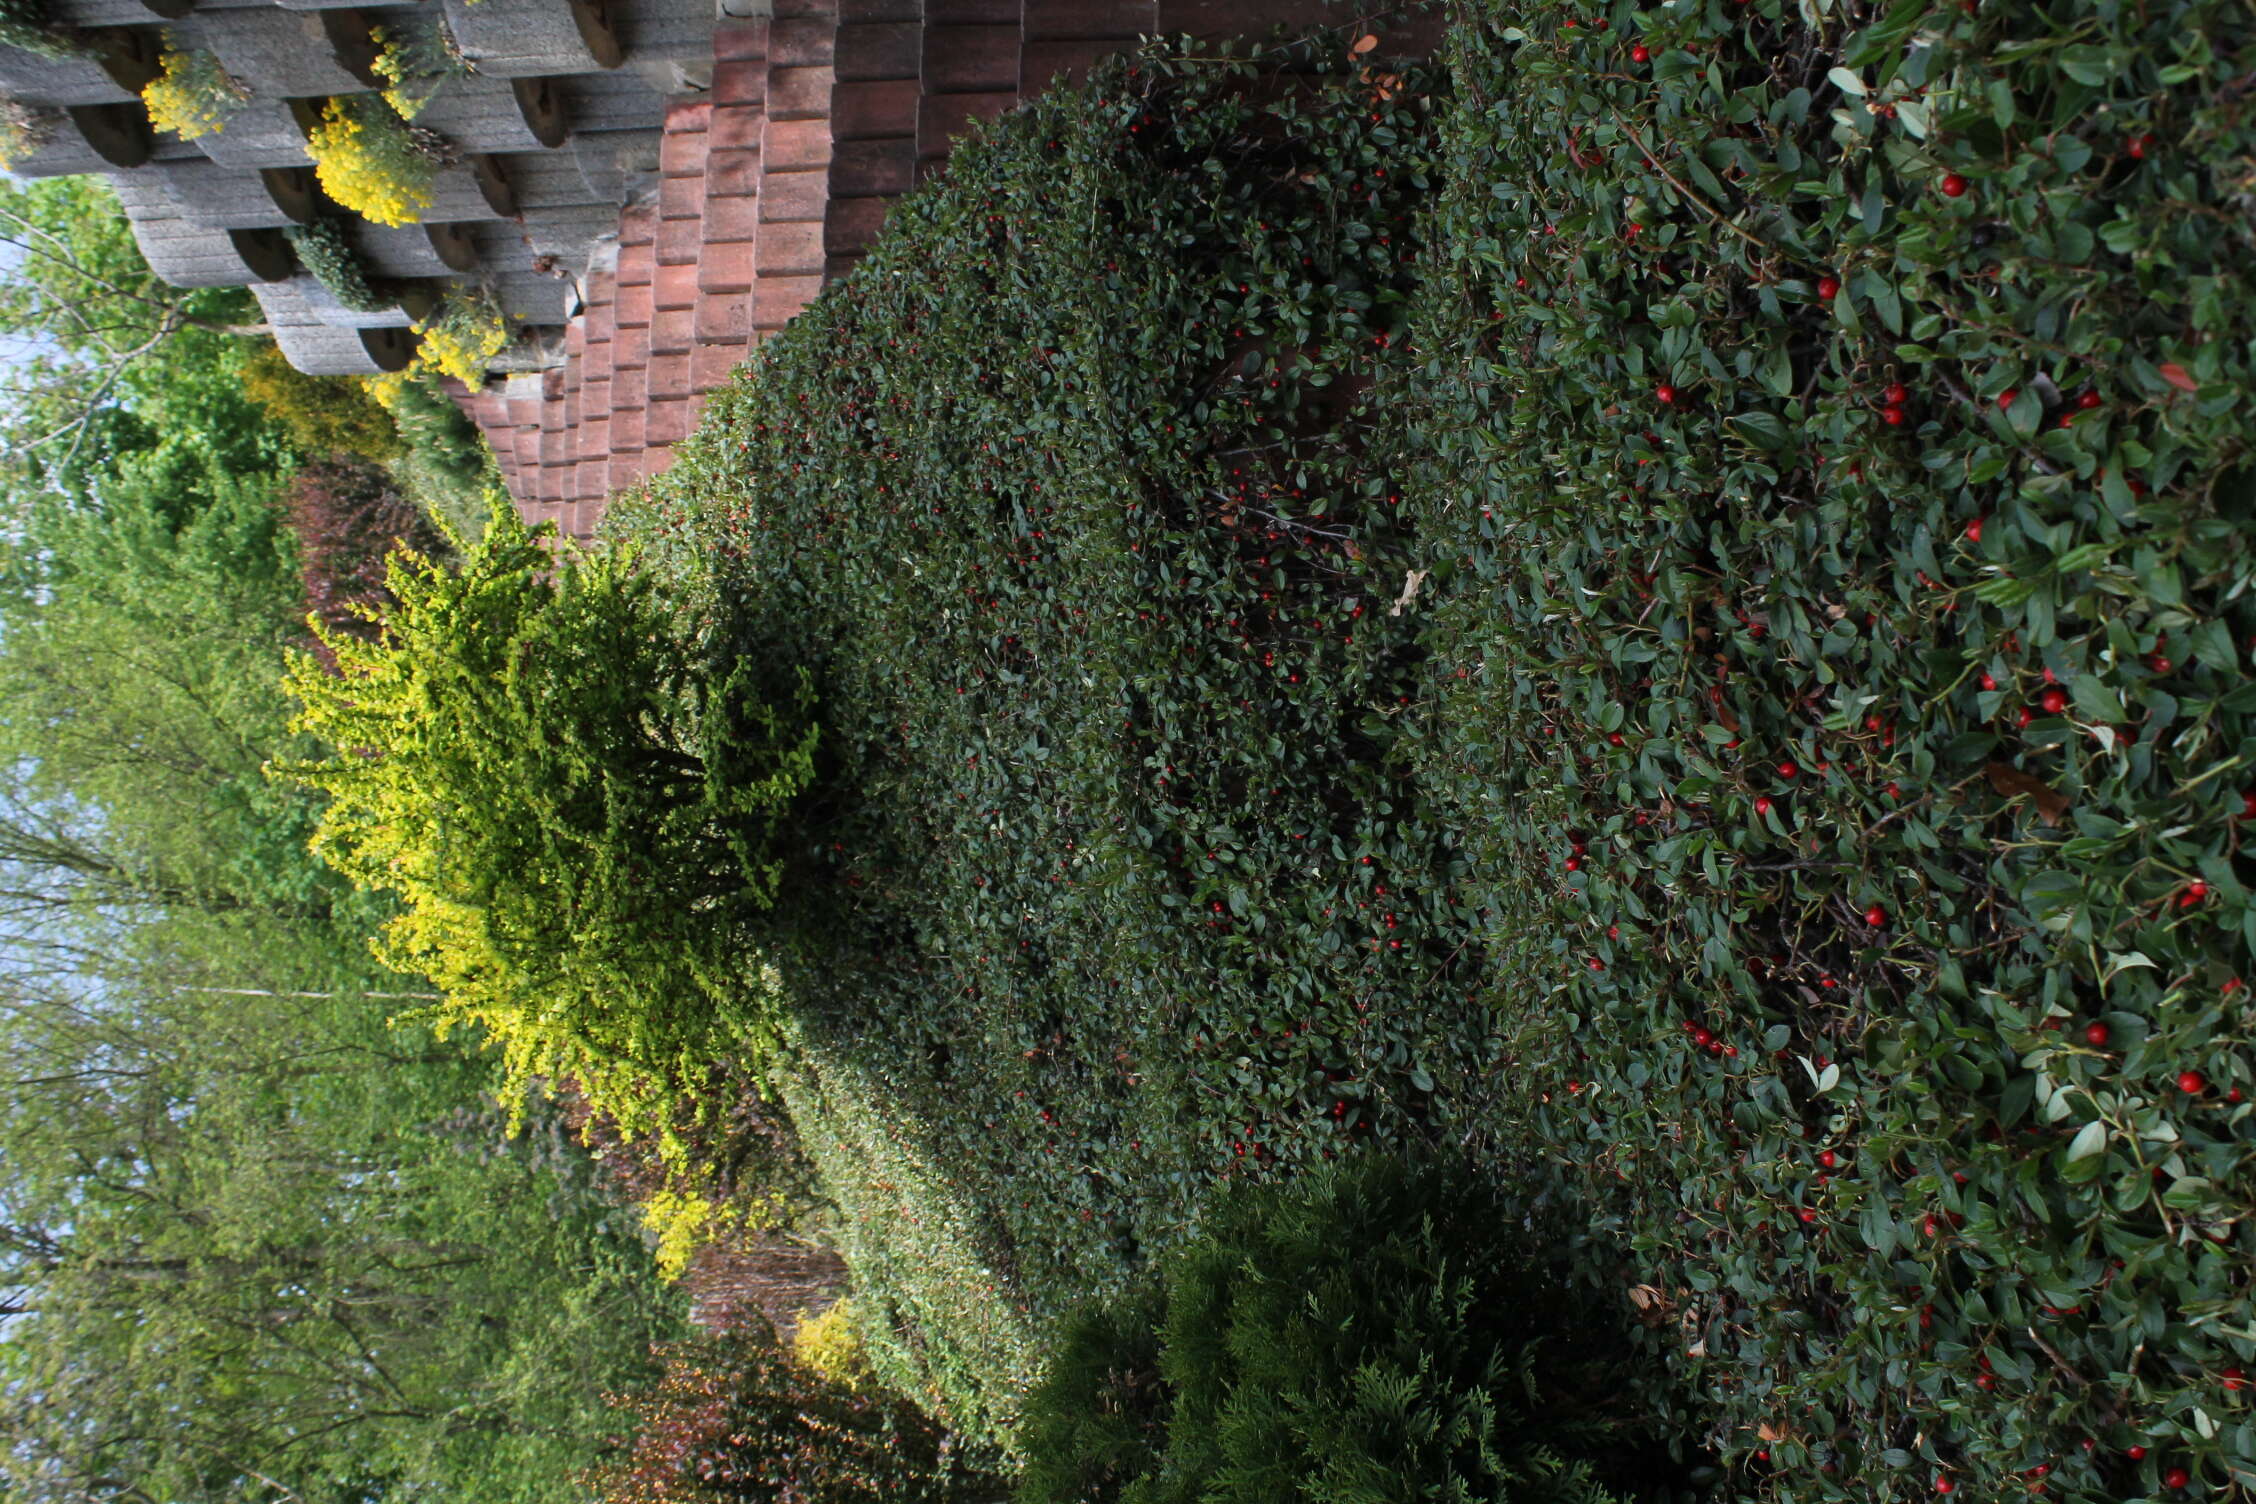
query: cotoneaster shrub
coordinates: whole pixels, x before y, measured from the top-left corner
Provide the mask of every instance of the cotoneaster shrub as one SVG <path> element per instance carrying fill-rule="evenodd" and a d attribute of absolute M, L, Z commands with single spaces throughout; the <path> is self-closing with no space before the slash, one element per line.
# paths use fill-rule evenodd
<path fill-rule="evenodd" d="M 377 947 L 386 964 L 428 977 L 445 996 L 434 1012 L 441 1028 L 470 1023 L 499 1048 L 511 1082 L 574 1078 L 591 1104 L 630 1134 L 665 1133 L 681 1096 L 729 1057 L 756 1089 L 774 1038 L 769 991 L 740 966 L 748 919 L 774 901 L 781 872 L 772 852 L 811 773 L 816 736 L 803 676 L 755 663 L 736 642 L 718 646 L 703 625 L 665 603 L 624 547 L 585 558 L 555 552 L 498 500 L 483 538 L 456 545 L 457 569 L 409 552 L 391 556 L 375 638 L 315 626 L 326 655 L 294 654 L 286 685 L 303 707 L 294 724 L 336 749 L 327 759 L 278 765 L 277 772 L 328 795 L 313 847 L 359 886 L 391 892 L 403 905 Z"/>
<path fill-rule="evenodd" d="M 1543 1278 L 1544 1255 L 1526 1246 L 1523 1214 L 1464 1172 L 1418 1172 L 1399 1161 L 1359 1156 L 1284 1185 L 1238 1191 L 1215 1205 L 1200 1236 L 1165 1261 L 1159 1289 L 1077 1314 L 1027 1408 L 1022 1504 L 1103 1504 L 1115 1500 L 1223 1504 L 1292 1500 L 1568 1501 L 1608 1499 L 1604 1477 L 1633 1475 L 1652 1447 L 1645 1420 L 1619 1400 L 1606 1332 L 1581 1325 Z"/>
<path fill-rule="evenodd" d="M 1793 5 L 1589 6 L 1466 6 L 1417 362 L 1389 394 L 1432 591 L 1418 773 L 1462 841 L 1463 885 L 1496 968 L 1481 998 L 1508 1039 L 1514 1095 L 1484 1150 L 1557 1168 L 1603 1243 L 1630 1243 L 1653 1343 L 1682 1383 L 1653 1393 L 1729 1454 L 1737 1489 L 1787 1499 L 2221 1497 L 2256 1486 L 2256 1196 L 2249 822 L 2256 809 L 2252 478 L 2244 415 L 2256 321 L 2245 171 L 2256 136 L 2243 66 L 2252 16 L 2226 4 L 1830 7 L 1815 26 Z"/>
<path fill-rule="evenodd" d="M 718 394 L 645 515 L 651 549 L 697 567 L 755 640 L 816 677 L 828 756 L 767 937 L 793 1011 L 845 1086 L 804 1110 L 787 1074 L 783 1091 L 834 1196 L 884 1209 L 845 1248 L 878 1373 L 1007 1446 L 1026 1340 L 1094 1290 L 1123 1287 L 1190 1225 L 1217 1184 L 1305 1167 L 1364 1137 L 1409 1144 L 1455 1134 L 1496 1060 L 1485 1022 L 1464 1016 L 1480 956 L 1465 947 L 1446 832 L 1421 817 L 1396 738 L 1417 679 L 1394 485 L 1365 455 L 1370 374 L 1396 351 L 1418 250 L 1413 210 L 1428 186 L 1430 76 L 1352 53 L 1346 33 L 1257 64 L 1153 50 L 1011 116 L 958 151 L 945 178 L 897 204 L 878 247 Z M 928 1201 L 890 1171 L 906 1161 Z"/>

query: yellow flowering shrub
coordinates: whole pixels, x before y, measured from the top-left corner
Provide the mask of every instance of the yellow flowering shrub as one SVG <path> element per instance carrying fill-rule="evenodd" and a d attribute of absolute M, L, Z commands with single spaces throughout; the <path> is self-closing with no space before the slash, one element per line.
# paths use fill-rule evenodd
<path fill-rule="evenodd" d="M 228 117 L 251 97 L 248 87 L 228 73 L 215 55 L 205 50 L 182 51 L 168 40 L 162 53 L 160 74 L 142 89 L 142 99 L 152 126 L 187 140 L 222 131 Z"/>
<path fill-rule="evenodd" d="M 793 1338 L 794 1354 L 805 1368 L 845 1388 L 859 1392 L 871 1384 L 874 1376 L 854 1318 L 850 1299 L 840 1299 L 818 1314 L 802 1316 Z"/>
<path fill-rule="evenodd" d="M 442 20 L 424 24 L 374 28 L 372 34 L 379 49 L 372 68 L 385 82 L 381 96 L 402 119 L 411 121 L 451 78 L 468 76 L 477 71 L 463 56 Z"/>
<path fill-rule="evenodd" d="M 432 371 L 461 381 L 473 391 L 482 390 L 489 362 L 508 344 L 506 317 L 484 294 L 451 294 L 434 317 L 415 326 L 422 340 L 412 371 Z"/>
<path fill-rule="evenodd" d="M 308 136 L 307 149 L 314 162 L 321 188 L 340 204 L 374 223 L 395 226 L 418 222 L 433 203 L 433 183 L 440 163 L 438 152 L 380 99 L 372 96 L 342 96 L 328 102 L 321 121 Z"/>

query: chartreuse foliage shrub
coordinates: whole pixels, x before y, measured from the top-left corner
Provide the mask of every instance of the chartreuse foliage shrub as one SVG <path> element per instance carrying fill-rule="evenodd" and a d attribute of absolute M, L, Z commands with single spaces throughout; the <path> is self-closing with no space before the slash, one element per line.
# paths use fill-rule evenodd
<path fill-rule="evenodd" d="M 393 420 L 355 378 L 315 376 L 297 371 L 275 345 L 260 344 L 244 357 L 239 370 L 243 394 L 281 428 L 290 443 L 302 455 L 318 458 L 343 453 L 378 462 L 390 461 L 401 454 L 401 437 Z"/>
<path fill-rule="evenodd" d="M 756 688 L 753 661 L 732 649 L 716 666 L 708 630 L 667 605 L 624 548 L 585 558 L 554 552 L 498 500 L 484 536 L 450 569 L 412 551 L 391 555 L 375 640 L 315 625 L 328 657 L 295 654 L 286 682 L 303 707 L 294 724 L 335 747 L 327 759 L 279 765 L 279 773 L 328 795 L 313 847 L 360 886 L 394 893 L 403 906 L 377 947 L 387 964 L 431 978 L 444 995 L 437 1022 L 474 1025 L 499 1047 L 511 1080 L 577 1078 L 591 1105 L 632 1133 L 664 1131 L 674 1110 L 670 1095 L 724 1057 L 741 1061 L 754 1082 L 774 1040 L 767 991 L 739 965 L 748 920 L 774 901 L 780 872 L 773 849 L 811 772 L 816 735 L 803 678 L 783 669 Z"/>
<path fill-rule="evenodd" d="M 1604 1413 L 1612 1381 L 1603 1345 L 1566 1333 L 1560 1300 L 1546 1293 L 1508 1205 L 1465 1175 L 1417 1174 L 1395 1160 L 1357 1157 L 1285 1186 L 1266 1186 L 1222 1198 L 1201 1235 L 1164 1262 L 1160 1287 L 1076 1314 L 1026 1412 L 1023 1504 L 1302 1502 L 1606 1500 L 1597 1460 L 1626 1464 L 1651 1444 L 1633 1425 Z"/>
<path fill-rule="evenodd" d="M 1794 5 L 1474 4 L 1451 40 L 1455 85 L 1417 354 L 1391 392 L 1407 478 L 1403 512 L 1434 572 L 1417 776 L 1452 828 L 1493 971 L 1480 997 L 1515 1063 L 1493 1150 L 1553 1161 L 1673 1318 L 1651 1332 L 1745 1487 L 1793 1499 L 2218 1497 L 2256 1485 L 2256 1129 L 2250 833 L 2256 831 L 2255 496 L 2246 435 L 2256 320 L 2245 170 L 2256 136 L 2243 62 L 2256 19 L 2234 4 L 1832 7 L 1814 27 Z"/>
<path fill-rule="evenodd" d="M 635 1428 L 625 1458 L 593 1471 L 583 1480 L 605 1504 L 724 1504 L 728 1501 L 842 1504 L 998 1504 L 1010 1496 L 1006 1481 L 968 1461 L 954 1436 L 912 1407 L 895 1398 L 850 1390 L 796 1363 L 772 1330 L 762 1325 L 661 1350 L 665 1373 L 650 1389 L 615 1401 Z"/>
<path fill-rule="evenodd" d="M 792 1336 L 793 1355 L 810 1371 L 854 1391 L 870 1386 L 874 1377 L 859 1330 L 854 1323 L 851 1297 L 841 1298 L 819 1313 L 802 1318 Z"/>

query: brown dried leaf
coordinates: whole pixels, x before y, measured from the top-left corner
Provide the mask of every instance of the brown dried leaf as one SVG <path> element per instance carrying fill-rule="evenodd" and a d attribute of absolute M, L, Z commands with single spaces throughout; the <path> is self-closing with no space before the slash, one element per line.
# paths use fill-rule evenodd
<path fill-rule="evenodd" d="M 1360 56 L 1368 53 L 1377 47 L 1379 40 L 1375 34 L 1365 34 L 1357 39 L 1352 45 L 1350 50 L 1352 55 Z"/>
<path fill-rule="evenodd" d="M 2174 362 L 2160 364 L 2159 373 L 2172 385 L 2183 391 L 2192 392 L 2197 391 L 2197 382 L 2183 366 Z"/>
<path fill-rule="evenodd" d="M 1999 761 L 1989 761 L 1984 770 L 1993 789 L 2003 797 L 2028 796 L 2044 824 L 2056 826 L 2069 807 L 2069 800 L 2041 780 L 2023 770 Z"/>
<path fill-rule="evenodd" d="M 1718 703 L 1715 708 L 1716 721 L 1735 735 L 1741 731 L 1741 723 L 1727 704 Z"/>
<path fill-rule="evenodd" d="M 1789 1429 L 1766 1420 L 1758 1425 L 1757 1432 L 1759 1438 L 1766 1443 L 1781 1442 L 1791 1438 L 1792 1433 Z"/>

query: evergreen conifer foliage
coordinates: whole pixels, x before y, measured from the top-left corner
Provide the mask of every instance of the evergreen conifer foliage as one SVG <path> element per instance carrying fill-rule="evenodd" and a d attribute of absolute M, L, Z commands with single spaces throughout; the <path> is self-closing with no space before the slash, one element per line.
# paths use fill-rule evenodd
<path fill-rule="evenodd" d="M 1258 1188 L 1225 1200 L 1203 1235 L 1167 1265 L 1158 1291 L 1083 1311 L 1069 1323 L 1050 1370 L 1027 1404 L 1024 1504 L 1386 1504 L 1390 1501 L 1591 1501 L 1611 1498 L 1590 1458 L 1650 1440 L 1601 1409 L 1603 1374 L 1590 1349 L 1561 1343 L 1560 1300 L 1531 1277 L 1502 1203 L 1472 1183 L 1373 1157 L 1330 1168 L 1298 1186 Z"/>
<path fill-rule="evenodd" d="M 295 655 L 287 684 L 302 706 L 296 725 L 328 740 L 333 756 L 281 765 L 278 772 L 329 794 L 314 848 L 361 886 L 391 891 L 405 904 L 378 944 L 387 964 L 428 976 L 443 989 L 442 1022 L 474 1022 L 500 1043 L 513 1078 L 576 1076 L 592 1102 L 631 1132 L 663 1127 L 668 1088 L 726 1055 L 762 1060 L 769 1034 L 754 988 L 741 983 L 745 919 L 773 902 L 781 870 L 768 854 L 792 800 L 812 778 L 816 736 L 804 677 L 775 704 L 752 694 L 749 660 L 716 663 L 704 631 L 660 599 L 628 548 L 583 557 L 546 547 L 551 530 L 529 531 L 498 501 L 482 540 L 459 547 L 458 570 L 408 550 L 393 555 L 375 641 L 315 624 L 335 671 L 313 654 Z"/>

